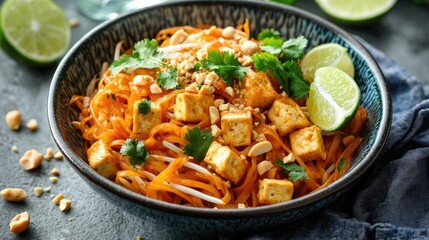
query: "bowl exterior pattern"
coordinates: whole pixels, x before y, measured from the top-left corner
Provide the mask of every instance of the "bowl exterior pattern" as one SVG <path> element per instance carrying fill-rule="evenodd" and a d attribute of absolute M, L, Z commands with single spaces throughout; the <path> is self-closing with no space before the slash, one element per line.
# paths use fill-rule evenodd
<path fill-rule="evenodd" d="M 310 214 L 326 206 L 351 186 L 342 179 L 327 187 L 323 197 L 304 196 L 303 206 L 299 206 L 299 199 L 270 208 L 264 207 L 247 215 L 233 210 L 225 217 L 215 214 L 213 210 L 207 209 L 180 214 L 185 207 L 160 203 L 132 193 L 124 189 L 120 189 L 111 182 L 99 176 L 86 163 L 87 158 L 83 139 L 70 123 L 77 118 L 77 113 L 69 103 L 70 98 L 75 94 L 84 95 L 89 81 L 100 71 L 103 62 L 112 62 L 116 42 L 124 41 L 124 47 L 129 48 L 136 42 L 144 38 L 154 38 L 158 31 L 167 27 L 182 25 L 196 26 L 202 24 L 212 24 L 220 27 L 233 26 L 244 23 L 247 17 L 250 21 L 251 35 L 255 35 L 265 28 L 276 28 L 284 38 L 291 38 L 303 35 L 309 40 L 309 48 L 328 42 L 336 42 L 347 48 L 355 65 L 355 78 L 361 89 L 361 103 L 367 109 L 369 118 L 363 131 L 364 141 L 358 150 L 350 172 L 357 170 L 361 171 L 374 160 L 368 158 L 377 156 L 379 150 L 373 148 L 381 148 L 384 142 L 382 138 L 387 134 L 390 118 L 386 116 L 390 110 L 389 100 L 380 89 L 388 89 L 375 63 L 371 66 L 366 63 L 373 60 L 359 43 L 337 28 L 323 21 L 300 10 L 269 3 L 246 1 L 229 2 L 225 1 L 216 2 L 210 1 L 193 1 L 173 2 L 159 6 L 150 7 L 103 24 L 93 30 L 73 47 L 60 64 L 54 78 L 50 91 L 48 113 L 52 132 L 57 143 L 74 168 L 81 173 L 91 186 L 106 195 L 108 199 L 120 206 L 139 214 L 143 214 L 161 220 L 164 224 L 179 226 L 190 231 L 201 229 L 205 231 L 214 231 L 227 230 L 231 231 L 255 229 L 259 227 L 265 228 L 301 218 Z M 341 185 L 339 192 L 335 190 L 335 185 Z M 261 214 L 264 210 L 269 214 Z"/>

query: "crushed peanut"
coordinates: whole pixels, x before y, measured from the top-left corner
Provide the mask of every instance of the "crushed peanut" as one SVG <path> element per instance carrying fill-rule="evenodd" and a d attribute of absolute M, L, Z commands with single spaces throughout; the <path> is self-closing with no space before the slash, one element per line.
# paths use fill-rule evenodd
<path fill-rule="evenodd" d="M 44 157 L 45 160 L 49 161 L 54 155 L 54 150 L 50 147 L 49 146 L 46 150 Z"/>
<path fill-rule="evenodd" d="M 77 27 L 79 24 L 79 20 L 75 18 L 71 19 L 69 21 L 70 26 L 73 28 Z"/>
<path fill-rule="evenodd" d="M 59 209 L 62 211 L 66 211 L 70 210 L 72 202 L 70 201 L 72 200 L 65 199 L 61 199 L 59 205 Z"/>
<path fill-rule="evenodd" d="M 232 87 L 229 86 L 225 88 L 225 91 L 228 95 L 233 96 L 234 96 L 234 91 Z"/>
<path fill-rule="evenodd" d="M 33 149 L 31 150 L 26 151 L 19 161 L 19 164 L 26 170 L 32 170 L 40 166 L 42 162 L 43 158 L 42 154 L 40 153 L 36 150 Z"/>
<path fill-rule="evenodd" d="M 257 172 L 258 170 L 259 175 L 262 175 L 273 167 L 273 164 L 270 162 L 266 160 L 263 161 L 259 163 L 258 162 L 257 168 Z"/>
<path fill-rule="evenodd" d="M 58 151 L 59 152 L 55 153 L 53 157 L 57 160 L 61 160 L 63 157 L 62 153 Z"/>
<path fill-rule="evenodd" d="M 216 124 L 220 119 L 219 111 L 216 107 L 212 106 L 209 107 L 209 112 L 210 120 L 211 124 Z"/>
<path fill-rule="evenodd" d="M 242 209 L 246 208 L 246 205 L 242 203 L 239 203 L 237 206 L 238 209 Z"/>
<path fill-rule="evenodd" d="M 293 153 L 290 153 L 282 159 L 284 164 L 293 162 L 295 161 L 295 157 Z"/>
<path fill-rule="evenodd" d="M 51 190 L 51 186 L 43 188 L 43 192 L 50 192 Z"/>
<path fill-rule="evenodd" d="M 52 174 L 56 176 L 57 176 L 61 173 L 60 172 L 57 168 L 53 168 L 51 171 Z"/>
<path fill-rule="evenodd" d="M 214 100 L 214 106 L 218 108 L 219 108 L 219 106 L 225 102 L 223 99 L 218 99 Z"/>
<path fill-rule="evenodd" d="M 223 28 L 222 35 L 225 38 L 234 38 L 235 33 L 236 29 L 234 27 L 230 26 L 226 27 L 224 30 Z"/>
<path fill-rule="evenodd" d="M 52 202 L 56 204 L 57 205 L 59 205 L 61 200 L 64 199 L 64 195 L 62 194 L 58 194 L 57 196 L 52 199 Z"/>
<path fill-rule="evenodd" d="M 211 125 L 211 131 L 212 135 L 216 138 L 220 136 L 222 132 L 220 128 L 216 125 Z"/>
<path fill-rule="evenodd" d="M 218 106 L 220 107 L 218 107 L 220 111 L 224 111 L 228 109 L 229 105 L 229 103 L 223 104 L 225 103 L 223 103 Z"/>
<path fill-rule="evenodd" d="M 10 227 L 10 231 L 16 234 L 18 234 L 27 230 L 30 224 L 30 217 L 28 213 L 29 212 L 22 212 L 24 213 L 17 214 L 11 221 L 9 225 Z"/>
<path fill-rule="evenodd" d="M 13 110 L 13 111 L 8 112 L 5 117 L 5 121 L 8 127 L 12 130 L 18 130 L 21 126 L 22 121 L 22 117 L 21 112 L 17 110 Z"/>
<path fill-rule="evenodd" d="M 150 92 L 153 94 L 157 94 L 162 93 L 162 90 L 157 83 L 154 83 L 150 85 Z"/>
<path fill-rule="evenodd" d="M 58 177 L 49 177 L 50 182 L 53 183 L 57 183 L 58 179 Z"/>
<path fill-rule="evenodd" d="M 18 149 L 16 145 L 14 145 L 11 147 L 11 151 L 15 153 L 19 152 L 18 151 Z"/>
<path fill-rule="evenodd" d="M 18 202 L 23 201 L 26 199 L 27 195 L 26 191 L 24 189 L 18 188 L 6 188 L 1 191 L 0 192 L 4 200 L 12 202 Z"/>
<path fill-rule="evenodd" d="M 26 126 L 29 130 L 34 131 L 36 131 L 38 128 L 39 127 L 38 123 L 36 119 L 30 119 L 26 124 Z"/>
<path fill-rule="evenodd" d="M 249 151 L 248 156 L 253 157 L 253 156 L 257 156 L 268 152 L 272 150 L 272 144 L 268 141 L 262 141 L 264 142 L 259 142 L 253 146 L 252 147 Z"/>
<path fill-rule="evenodd" d="M 34 193 L 36 197 L 40 197 L 43 193 L 44 192 L 42 187 L 35 187 L 34 189 Z"/>
<path fill-rule="evenodd" d="M 268 140 L 267 139 L 265 135 L 266 134 L 258 134 L 258 135 L 255 139 L 255 141 L 259 142 L 263 142 Z"/>

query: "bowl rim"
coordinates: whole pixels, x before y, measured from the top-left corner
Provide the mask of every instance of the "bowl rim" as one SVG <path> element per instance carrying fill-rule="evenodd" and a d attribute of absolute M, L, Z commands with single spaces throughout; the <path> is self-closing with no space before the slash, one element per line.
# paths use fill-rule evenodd
<path fill-rule="evenodd" d="M 93 28 L 74 44 L 58 65 L 51 82 L 48 98 L 48 121 L 51 133 L 59 149 L 74 169 L 80 172 L 80 176 L 100 187 L 120 197 L 145 207 L 152 208 L 165 212 L 195 217 L 217 219 L 235 219 L 264 216 L 283 213 L 287 211 L 295 210 L 316 203 L 325 198 L 341 191 L 357 181 L 372 165 L 381 151 L 389 133 L 392 119 L 391 98 L 388 85 L 376 61 L 365 47 L 349 33 L 332 23 L 312 13 L 293 6 L 273 2 L 245 0 L 238 1 L 222 0 L 179 0 L 160 3 L 139 9 L 104 22 Z M 353 48 L 361 56 L 372 71 L 381 95 L 382 105 L 382 117 L 380 121 L 380 128 L 375 138 L 374 145 L 360 163 L 342 177 L 323 189 L 290 201 L 278 204 L 241 209 L 221 209 L 199 208 L 179 205 L 156 200 L 131 191 L 100 175 L 69 149 L 60 132 L 55 116 L 55 98 L 61 74 L 66 64 L 73 56 L 80 46 L 95 34 L 104 30 L 110 25 L 121 21 L 129 17 L 151 11 L 160 7 L 182 5 L 222 5 L 226 5 L 259 7 L 269 10 L 288 12 L 299 17 L 302 17 L 321 25 L 338 35 Z"/>

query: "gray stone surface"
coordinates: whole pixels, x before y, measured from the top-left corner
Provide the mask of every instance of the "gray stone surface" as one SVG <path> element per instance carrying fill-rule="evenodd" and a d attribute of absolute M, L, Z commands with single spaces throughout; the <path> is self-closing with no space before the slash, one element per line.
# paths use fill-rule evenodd
<path fill-rule="evenodd" d="M 56 148 L 48 127 L 46 105 L 50 81 L 55 70 L 55 66 L 41 70 L 34 70 L 16 63 L 0 51 L 0 94 L 3 98 L 0 102 L 0 165 L 0 189 L 8 187 L 17 187 L 24 188 L 29 195 L 25 203 L 11 203 L 0 200 L 0 239 L 134 239 L 139 235 L 147 239 L 173 239 L 177 237 L 176 233 L 165 229 L 161 229 L 149 219 L 142 219 L 134 216 L 117 208 L 93 191 L 71 168 L 65 160 L 58 160 L 45 161 L 39 169 L 29 172 L 24 171 L 18 164 L 18 160 L 25 151 L 33 148 L 44 153 L 47 147 Z M 429 16 L 429 7 L 415 6 L 409 1 L 399 1 L 391 13 L 379 23 L 367 28 L 354 28 L 344 27 L 348 31 L 359 36 L 380 49 L 424 82 L 429 84 L 429 28 L 428 24 Z M 40 127 L 36 132 L 31 132 L 24 127 L 16 132 L 9 130 L 4 123 L 4 117 L 7 112 L 14 109 L 19 109 L 23 115 L 23 125 L 29 119 L 34 118 L 38 120 Z M 81 16 L 75 9 L 72 1 L 60 0 L 59 4 L 65 7 L 68 17 L 80 19 L 80 25 L 73 29 L 73 43 L 98 23 Z M 9 222 L 18 212 L 29 211 L 31 218 L 31 225 L 28 231 L 19 235 L 15 235 L 9 232 Z M 72 209 L 67 213 L 61 212 L 55 204 L 51 202 L 51 197 L 59 193 L 63 193 L 65 197 L 72 200 Z M 302 0 L 296 5 L 326 18 L 313 1 Z M 37 186 L 52 187 L 51 192 L 43 194 L 40 198 L 34 196 L 33 188 Z M 49 182 L 50 170 L 55 167 L 61 171 L 58 183 L 54 184 Z M 12 145 L 17 145 L 19 152 L 14 154 L 10 149 Z"/>

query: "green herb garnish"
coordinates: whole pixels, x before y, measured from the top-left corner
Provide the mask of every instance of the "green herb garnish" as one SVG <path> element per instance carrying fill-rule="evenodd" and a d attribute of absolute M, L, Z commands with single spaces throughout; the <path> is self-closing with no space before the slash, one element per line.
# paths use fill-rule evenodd
<path fill-rule="evenodd" d="M 134 45 L 134 49 L 131 55 L 126 54 L 122 56 L 111 64 L 110 69 L 112 74 L 115 75 L 120 72 L 124 71 L 127 72 L 131 72 L 139 68 L 145 68 L 152 69 L 166 64 L 163 61 L 164 53 L 158 51 L 158 42 L 154 39 L 150 40 L 148 39 L 144 39 L 138 42 Z"/>
<path fill-rule="evenodd" d="M 202 60 L 196 63 L 195 68 L 196 70 L 203 69 L 208 69 L 214 71 L 218 75 L 226 82 L 232 87 L 234 83 L 234 78 L 241 80 L 244 78 L 246 72 L 250 71 L 250 68 L 241 66 L 238 60 L 233 53 L 229 52 L 221 52 L 217 50 L 213 50 L 208 52 L 208 58 Z"/>
<path fill-rule="evenodd" d="M 338 171 L 341 171 L 342 167 L 343 168 L 346 161 L 346 158 L 341 158 L 338 164 L 338 168 L 337 166 Z"/>
<path fill-rule="evenodd" d="M 151 110 L 151 101 L 144 99 L 139 102 L 138 103 L 138 110 L 140 114 L 142 114 L 147 115 Z"/>
<path fill-rule="evenodd" d="M 284 169 L 284 173 L 288 174 L 288 179 L 291 181 L 296 181 L 308 179 L 308 176 L 303 167 L 300 166 L 295 163 L 282 163 L 284 162 L 280 160 L 276 160 L 275 164 L 278 165 Z"/>
<path fill-rule="evenodd" d="M 178 71 L 176 67 L 171 67 L 162 72 L 159 72 L 158 74 L 157 81 L 163 88 L 167 89 L 167 90 L 176 88 L 179 86 L 178 79 Z"/>
<path fill-rule="evenodd" d="M 186 144 L 183 148 L 184 152 L 189 156 L 191 156 L 200 161 L 204 159 L 210 146 L 213 141 L 213 137 L 212 133 L 208 130 L 206 129 L 202 131 L 201 131 L 199 127 L 195 127 L 190 130 L 189 130 L 185 136 L 185 140 L 189 141 L 189 144 Z"/>
<path fill-rule="evenodd" d="M 143 141 L 135 139 L 127 139 L 123 145 L 121 146 L 120 153 L 125 156 L 129 156 L 129 163 L 135 167 L 135 165 L 144 165 L 144 164 L 149 157 L 151 155 L 145 146 Z"/>

